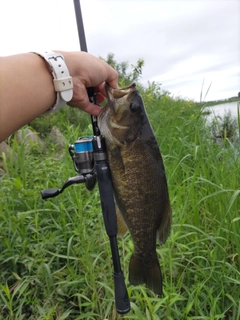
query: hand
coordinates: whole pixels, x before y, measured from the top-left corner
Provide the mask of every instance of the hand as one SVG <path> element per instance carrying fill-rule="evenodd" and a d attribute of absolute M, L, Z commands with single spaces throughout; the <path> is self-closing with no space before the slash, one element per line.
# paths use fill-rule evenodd
<path fill-rule="evenodd" d="M 96 116 L 100 113 L 101 107 L 95 105 L 89 101 L 89 99 L 86 88 L 93 87 L 96 94 L 96 98 L 98 103 L 102 102 L 106 96 L 105 87 L 104 88 L 105 82 L 108 82 L 112 88 L 118 88 L 118 73 L 104 61 L 89 54 L 85 52 L 64 52 L 57 50 L 53 51 L 58 52 L 63 55 L 70 74 L 72 76 L 73 80 L 74 87 L 73 92 L 73 99 L 67 104 L 73 107 L 77 107 L 81 109 L 86 112 Z"/>
<path fill-rule="evenodd" d="M 48 110 L 53 106 L 56 101 L 56 93 L 54 89 L 52 76 L 48 69 L 46 62 L 36 54 L 32 53 L 25 53 L 4 57 L 0 57 L 0 115 L 0 142 L 7 138 L 11 134 L 22 126 L 28 123 Z M 77 107 L 88 113 L 96 116 L 100 113 L 101 109 L 98 105 L 95 105 L 89 101 L 86 88 L 93 87 L 97 95 L 98 102 L 102 102 L 106 95 L 104 87 L 105 82 L 108 82 L 112 88 L 118 88 L 118 75 L 116 71 L 103 61 L 85 52 L 63 52 L 55 50 L 63 55 L 70 74 L 73 79 L 73 97 L 69 104 L 70 106 Z"/>

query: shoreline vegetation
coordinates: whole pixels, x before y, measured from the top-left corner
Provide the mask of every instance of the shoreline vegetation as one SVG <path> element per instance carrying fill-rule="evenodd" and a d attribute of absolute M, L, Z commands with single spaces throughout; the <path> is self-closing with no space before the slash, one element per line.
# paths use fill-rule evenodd
<path fill-rule="evenodd" d="M 202 106 L 208 107 L 209 106 L 213 106 L 221 104 L 229 103 L 234 102 L 240 102 L 240 97 L 238 96 L 233 97 L 224 99 L 208 101 L 204 102 L 200 102 L 199 105 Z"/>
<path fill-rule="evenodd" d="M 171 233 L 166 243 L 157 249 L 163 277 L 163 297 L 156 296 L 144 286 L 130 286 L 128 279 L 128 266 L 134 245 L 129 234 L 118 242 L 122 266 L 131 303 L 131 312 L 123 316 L 118 315 L 115 308 L 111 253 L 103 222 L 98 189 L 89 192 L 84 185 L 71 186 L 57 197 L 43 201 L 40 196 L 41 189 L 60 188 L 68 178 L 76 175 L 67 145 L 72 144 L 80 137 L 92 135 L 90 116 L 77 109 L 66 107 L 51 115 L 43 115 L 21 130 L 21 139 L 16 133 L 7 139 L 8 151 L 0 154 L 0 320 L 128 320 L 132 319 L 139 320 L 192 320 L 196 319 L 213 320 L 235 320 L 240 318 L 240 148 L 239 138 L 240 126 L 239 118 L 233 125 L 229 118 L 228 126 L 216 127 L 207 124 L 204 109 L 194 102 L 172 97 L 156 83 L 151 83 L 146 87 L 141 86 L 139 79 L 144 62 L 140 59 L 136 65 L 129 68 L 127 63 L 117 63 L 112 54 L 106 58 L 120 72 L 119 85 L 123 87 L 136 80 L 162 154 L 166 172 L 173 215 L 173 223 Z M 56 143 L 51 138 L 53 126 L 61 133 L 62 143 Z M 29 140 L 29 130 L 33 131 L 41 139 Z"/>

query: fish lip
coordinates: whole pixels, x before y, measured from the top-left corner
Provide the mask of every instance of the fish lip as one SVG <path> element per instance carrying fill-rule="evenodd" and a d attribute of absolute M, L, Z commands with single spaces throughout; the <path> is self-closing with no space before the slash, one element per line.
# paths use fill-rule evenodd
<path fill-rule="evenodd" d="M 105 88 L 107 95 L 108 100 L 112 102 L 113 100 L 121 98 L 135 91 L 136 89 L 136 84 L 134 83 L 124 88 L 114 89 L 111 87 L 110 87 L 109 83 L 105 83 Z"/>

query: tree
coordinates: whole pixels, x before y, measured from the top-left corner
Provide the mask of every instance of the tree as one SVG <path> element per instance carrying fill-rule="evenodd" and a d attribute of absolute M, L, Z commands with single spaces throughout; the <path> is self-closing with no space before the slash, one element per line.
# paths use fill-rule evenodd
<path fill-rule="evenodd" d="M 106 59 L 99 57 L 110 65 L 118 72 L 119 76 L 119 80 L 120 86 L 125 86 L 130 84 L 130 83 L 139 81 L 140 78 L 142 74 L 142 69 L 144 65 L 144 60 L 142 59 L 138 59 L 136 64 L 132 64 L 129 68 L 129 63 L 126 61 L 118 63 L 114 58 L 114 54 L 113 53 L 109 53 Z"/>

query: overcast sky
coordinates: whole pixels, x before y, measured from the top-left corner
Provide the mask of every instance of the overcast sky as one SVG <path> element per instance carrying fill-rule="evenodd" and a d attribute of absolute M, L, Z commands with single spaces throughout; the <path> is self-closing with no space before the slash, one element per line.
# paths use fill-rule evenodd
<path fill-rule="evenodd" d="M 143 84 L 154 81 L 161 83 L 164 90 L 168 90 L 174 95 L 199 101 L 204 80 L 203 96 L 211 84 L 206 100 L 211 100 L 227 98 L 237 95 L 240 90 L 240 0 L 117 0 L 81 0 L 81 5 L 89 54 L 106 57 L 108 53 L 114 53 L 118 62 L 127 61 L 131 64 L 135 64 L 140 57 L 145 63 L 141 80 Z M 59 49 L 68 51 L 79 50 L 79 45 L 73 0 L 0 0 L 0 55 L 6 55 L 37 50 L 44 50 Z"/>

